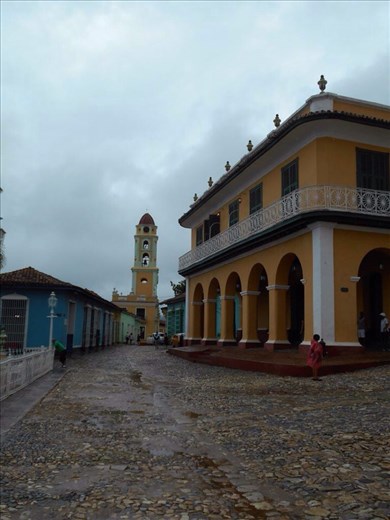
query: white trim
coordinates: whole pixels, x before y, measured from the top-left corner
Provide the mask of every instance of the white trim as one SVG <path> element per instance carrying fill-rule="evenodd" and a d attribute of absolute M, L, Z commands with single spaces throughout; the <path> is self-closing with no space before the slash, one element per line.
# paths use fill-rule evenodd
<path fill-rule="evenodd" d="M 333 343 L 335 338 L 334 296 L 334 268 L 333 225 L 326 223 L 316 223 L 310 227 L 312 230 L 312 244 L 313 266 L 312 281 L 313 279 L 313 332 L 323 337 L 327 343 Z"/>
<path fill-rule="evenodd" d="M 215 299 L 203 299 L 203 302 L 204 304 L 209 303 L 216 303 L 217 300 Z"/>
<path fill-rule="evenodd" d="M 221 302 L 223 300 L 234 300 L 235 298 L 234 296 L 226 295 L 224 296 L 220 296 L 220 298 Z"/>
<path fill-rule="evenodd" d="M 185 332 L 185 338 L 188 334 L 188 328 L 187 328 L 190 321 L 189 319 L 190 307 L 189 293 L 190 281 L 190 277 L 186 276 L 188 277 L 185 277 L 186 283 L 186 287 L 187 289 L 185 295 L 185 309 L 184 320 L 184 324 L 183 328 Z"/>
<path fill-rule="evenodd" d="M 283 344 L 290 345 L 290 342 L 287 340 L 268 340 L 264 343 L 269 344 Z"/>
<path fill-rule="evenodd" d="M 244 296 L 257 296 L 261 294 L 260 291 L 243 291 L 239 293 L 241 294 L 239 295 Z"/>
<path fill-rule="evenodd" d="M 193 301 L 192 300 L 191 305 L 197 306 L 201 306 L 203 305 L 203 301 Z"/>

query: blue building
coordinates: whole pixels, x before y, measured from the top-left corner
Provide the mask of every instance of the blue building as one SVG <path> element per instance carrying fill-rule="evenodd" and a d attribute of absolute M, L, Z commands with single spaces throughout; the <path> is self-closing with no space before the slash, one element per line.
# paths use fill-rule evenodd
<path fill-rule="evenodd" d="M 164 300 L 160 305 L 166 306 L 163 312 L 164 312 L 166 320 L 166 332 L 170 338 L 175 334 L 182 333 L 185 331 L 185 293 L 182 293 L 171 298 Z"/>
<path fill-rule="evenodd" d="M 64 343 L 70 352 L 74 348 L 86 349 L 112 345 L 115 315 L 122 310 L 115 305 L 93 292 L 73 285 L 36 270 L 31 267 L 0 274 L 0 294 L 1 298 L 0 315 L 0 324 L 7 336 L 4 348 L 29 348 L 43 345 L 47 346 L 51 337 L 58 339 Z M 50 302 L 56 306 L 49 307 L 49 300 L 53 292 L 55 296 Z M 50 323 L 52 323 L 52 330 L 50 335 Z"/>

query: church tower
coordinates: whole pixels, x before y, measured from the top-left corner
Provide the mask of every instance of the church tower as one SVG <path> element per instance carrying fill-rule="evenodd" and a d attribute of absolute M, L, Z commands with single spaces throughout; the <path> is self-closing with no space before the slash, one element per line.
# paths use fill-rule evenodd
<path fill-rule="evenodd" d="M 157 297 L 158 269 L 156 266 L 157 258 L 157 243 L 158 239 L 157 232 L 157 227 L 151 215 L 147 212 L 141 218 L 136 228 L 134 252 L 134 265 L 131 270 L 132 272 L 132 293 L 146 297 Z"/>
<path fill-rule="evenodd" d="M 136 231 L 134 237 L 134 264 L 131 269 L 132 275 L 132 285 L 131 292 L 126 296 L 114 291 L 112 301 L 118 306 L 124 308 L 130 313 L 135 314 L 142 323 L 140 330 L 141 338 L 145 340 L 149 336 L 159 329 L 159 309 L 157 293 L 158 277 L 159 270 L 157 267 L 157 243 L 158 239 L 156 226 L 153 217 L 148 213 L 144 213 L 136 227 Z"/>

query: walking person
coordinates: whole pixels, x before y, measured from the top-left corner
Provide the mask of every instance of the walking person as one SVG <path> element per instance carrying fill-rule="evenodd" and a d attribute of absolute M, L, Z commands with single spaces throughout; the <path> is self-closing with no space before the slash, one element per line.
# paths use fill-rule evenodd
<path fill-rule="evenodd" d="M 318 377 L 318 371 L 321 366 L 323 357 L 323 347 L 319 340 L 320 340 L 320 336 L 318 334 L 314 334 L 312 339 L 310 348 L 307 355 L 307 365 L 312 368 L 313 380 L 320 381 Z"/>
<path fill-rule="evenodd" d="M 390 330 L 389 325 L 389 321 L 385 313 L 383 312 L 379 314 L 381 318 L 380 323 L 380 332 L 381 346 L 383 350 L 383 351 L 387 351 L 390 349 L 389 342 Z"/>
<path fill-rule="evenodd" d="M 66 348 L 61 341 L 54 339 L 53 338 L 52 343 L 52 344 L 56 351 L 59 355 L 59 360 L 63 368 L 67 367 L 66 366 L 66 357 L 67 353 Z"/>
<path fill-rule="evenodd" d="M 158 348 L 158 347 L 160 339 L 159 333 L 156 331 L 153 335 L 154 344 L 156 351 Z"/>
<path fill-rule="evenodd" d="M 358 317 L 357 324 L 358 340 L 364 347 L 365 342 L 366 332 L 366 320 L 364 312 L 360 312 L 359 319 Z"/>

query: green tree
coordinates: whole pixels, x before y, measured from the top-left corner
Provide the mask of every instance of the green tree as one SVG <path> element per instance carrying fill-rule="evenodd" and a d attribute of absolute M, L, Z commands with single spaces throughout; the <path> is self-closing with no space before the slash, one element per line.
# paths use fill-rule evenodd
<path fill-rule="evenodd" d="M 176 297 L 177 296 L 186 292 L 186 280 L 184 279 L 175 284 L 171 280 L 170 282 L 172 289 Z"/>

